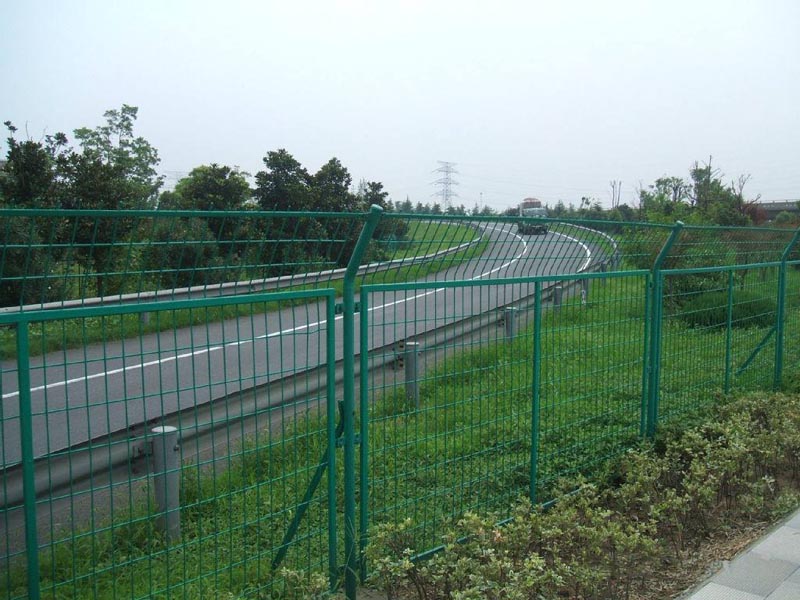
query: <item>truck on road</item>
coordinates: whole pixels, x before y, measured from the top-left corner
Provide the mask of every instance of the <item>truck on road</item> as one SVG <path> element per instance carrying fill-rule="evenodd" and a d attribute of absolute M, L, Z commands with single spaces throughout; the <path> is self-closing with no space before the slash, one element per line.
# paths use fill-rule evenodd
<path fill-rule="evenodd" d="M 519 222 L 517 227 L 520 234 L 526 235 L 531 234 L 542 235 L 547 234 L 548 230 L 547 223 L 543 221 L 547 216 L 547 209 L 543 207 L 541 201 L 535 198 L 526 198 L 519 204 L 519 216 L 529 218 Z"/>

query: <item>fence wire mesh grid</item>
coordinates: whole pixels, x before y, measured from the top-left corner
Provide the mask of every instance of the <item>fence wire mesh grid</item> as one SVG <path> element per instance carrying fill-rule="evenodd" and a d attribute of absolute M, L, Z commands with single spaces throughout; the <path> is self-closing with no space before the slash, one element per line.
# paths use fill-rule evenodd
<path fill-rule="evenodd" d="M 441 545 L 444 528 L 466 510 L 505 514 L 521 494 L 546 502 L 555 498 L 559 477 L 589 474 L 666 419 L 678 419 L 726 393 L 774 386 L 800 378 L 800 287 L 795 232 L 775 229 L 690 227 L 626 223 L 549 221 L 533 234 L 520 218 L 467 218 L 385 214 L 123 212 L 3 210 L 0 313 L 2 472 L 0 598 L 256 597 L 336 589 L 343 581 L 347 597 L 355 597 L 354 581 L 370 569 L 362 557 L 372 525 L 410 518 L 416 552 L 422 555 Z"/>

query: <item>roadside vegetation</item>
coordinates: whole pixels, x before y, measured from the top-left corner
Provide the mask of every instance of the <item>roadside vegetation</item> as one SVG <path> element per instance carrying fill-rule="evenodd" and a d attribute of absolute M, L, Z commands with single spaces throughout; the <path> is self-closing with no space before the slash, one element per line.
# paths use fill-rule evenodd
<path fill-rule="evenodd" d="M 654 442 L 642 443 L 610 461 L 592 482 L 582 478 L 559 479 L 557 501 L 547 508 L 521 500 L 514 505 L 511 515 L 467 512 L 441 535 L 442 550 L 427 560 L 413 560 L 422 548 L 416 545 L 412 520 L 378 526 L 369 549 L 373 571 L 372 582 L 393 599 L 526 599 L 531 598 L 664 599 L 680 593 L 715 562 L 727 557 L 760 530 L 800 506 L 800 395 L 753 393 L 732 400 L 719 402 L 678 425 L 664 427 Z"/>
<path fill-rule="evenodd" d="M 532 330 L 529 326 L 513 340 L 452 345 L 425 369 L 418 410 L 409 406 L 400 382 L 376 384 L 370 395 L 369 458 L 370 574 L 393 595 L 434 598 L 522 597 L 531 590 L 590 598 L 639 592 L 664 562 L 678 564 L 706 538 L 727 534 L 736 519 L 749 526 L 774 518 L 796 502 L 800 379 L 793 368 L 786 372 L 787 396 L 752 395 L 729 403 L 722 393 L 727 333 L 715 327 L 690 327 L 677 316 L 668 318 L 662 369 L 661 432 L 654 445 L 640 442 L 640 422 L 645 284 L 641 278 L 625 277 L 594 285 L 587 305 L 574 296 L 558 311 L 547 309 L 543 316 L 537 502 L 558 500 L 548 512 L 525 503 L 531 480 L 531 388 L 533 373 Z M 187 598 L 225 597 L 310 598 L 327 587 L 327 476 L 323 477 L 284 561 L 274 571 L 271 564 L 327 445 L 326 418 L 305 404 L 279 407 L 263 417 L 280 414 L 281 428 L 260 430 L 218 464 L 185 464 L 182 469 L 182 540 L 169 546 L 153 526 L 144 484 L 129 502 L 129 510 L 95 520 L 95 530 L 69 533 L 41 553 L 41 579 L 48 598 L 167 596 L 169 590 Z M 771 375 L 758 366 L 772 363 L 764 354 L 733 380 L 732 389 L 738 393 L 770 387 Z M 766 328 L 743 321 L 730 340 L 736 355 L 746 358 Z M 799 314 L 795 304 L 788 315 L 787 365 L 796 365 Z M 0 577 L 15 598 L 24 595 L 24 570 L 15 568 Z M 413 560 L 416 554 L 439 547 L 445 550 L 427 561 Z M 341 494 L 342 464 L 338 453 L 336 486 Z M 459 585 L 472 595 L 455 596 Z M 573 536 L 559 537 L 568 524 Z"/>

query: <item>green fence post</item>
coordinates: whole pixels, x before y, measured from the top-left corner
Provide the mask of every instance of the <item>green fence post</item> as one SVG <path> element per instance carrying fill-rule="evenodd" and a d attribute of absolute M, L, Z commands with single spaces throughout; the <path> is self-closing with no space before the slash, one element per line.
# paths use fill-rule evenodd
<path fill-rule="evenodd" d="M 649 350 L 650 330 L 652 322 L 651 311 L 651 304 L 653 280 L 652 273 L 648 273 L 645 280 L 644 307 L 643 344 L 643 363 L 641 385 L 640 420 L 639 435 L 644 438 L 647 434 L 648 416 L 648 385 L 650 373 L 649 370 Z"/>
<path fill-rule="evenodd" d="M 367 220 L 360 234 L 346 269 L 343 285 L 343 358 L 344 448 L 344 493 L 345 595 L 348 600 L 355 600 L 360 559 L 358 552 L 356 525 L 355 446 L 355 364 L 355 280 L 360 263 L 383 212 L 381 207 L 374 205 L 370 208 Z"/>
<path fill-rule="evenodd" d="M 779 270 L 778 293 L 776 315 L 776 351 L 774 369 L 773 389 L 779 389 L 782 382 L 784 331 L 787 266 L 787 261 L 792 250 L 800 238 L 800 228 L 798 228 L 781 256 L 781 262 Z"/>
<path fill-rule="evenodd" d="M 724 385 L 724 392 L 727 396 L 730 392 L 732 353 L 732 339 L 733 317 L 734 295 L 734 273 L 731 269 L 728 276 L 728 290 L 727 307 L 726 330 L 725 362 Z"/>
<path fill-rule="evenodd" d="M 360 473 L 359 488 L 359 528 L 360 534 L 359 545 L 360 567 L 360 578 L 363 582 L 367 576 L 367 566 L 365 555 L 368 539 L 369 515 L 369 410 L 368 404 L 369 400 L 369 366 L 368 345 L 369 323 L 368 319 L 369 311 L 369 294 L 362 288 L 360 295 L 360 341 L 359 345 L 360 371 L 360 400 L 359 404 L 360 426 L 359 469 Z"/>
<path fill-rule="evenodd" d="M 651 438 L 655 433 L 658 417 L 661 335 L 663 322 L 663 275 L 661 270 L 670 250 L 679 236 L 684 225 L 681 221 L 677 221 L 655 260 L 652 268 L 650 309 L 651 315 L 649 356 L 646 362 L 649 376 L 648 381 L 648 398 L 646 435 Z"/>
<path fill-rule="evenodd" d="M 534 305 L 534 360 L 532 380 L 531 449 L 530 482 L 530 499 L 532 504 L 536 503 L 537 493 L 538 465 L 540 420 L 540 393 L 541 371 L 541 282 L 536 281 L 534 290 L 535 294 Z"/>
<path fill-rule="evenodd" d="M 338 577 L 337 551 L 338 539 L 337 531 L 336 468 L 336 449 L 337 437 L 336 422 L 337 408 L 335 384 L 335 325 L 336 321 L 335 312 L 335 299 L 333 294 L 326 298 L 326 371 L 327 381 L 326 389 L 328 426 L 327 430 L 328 442 L 327 452 L 328 474 L 328 522 L 329 580 L 331 591 L 335 587 Z"/>
<path fill-rule="evenodd" d="M 29 322 L 22 321 L 17 324 L 18 386 L 19 396 L 21 452 L 23 477 L 24 511 L 27 570 L 28 597 L 35 600 L 40 599 L 38 544 L 36 509 L 36 498 L 34 464 L 32 409 L 31 400 L 29 338 Z"/>

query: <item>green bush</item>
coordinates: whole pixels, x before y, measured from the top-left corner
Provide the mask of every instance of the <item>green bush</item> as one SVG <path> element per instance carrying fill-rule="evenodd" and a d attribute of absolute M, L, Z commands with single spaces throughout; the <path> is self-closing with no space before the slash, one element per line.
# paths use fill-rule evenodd
<path fill-rule="evenodd" d="M 722 328 L 726 327 L 728 316 L 728 291 L 715 291 L 694 295 L 685 301 L 678 314 L 679 318 L 691 327 L 706 328 Z M 774 298 L 765 297 L 755 292 L 747 290 L 735 290 L 732 317 L 732 326 L 741 328 L 752 327 L 768 327 L 775 323 L 776 303 Z"/>
<path fill-rule="evenodd" d="M 664 573 L 665 564 L 681 565 L 707 539 L 746 524 L 772 520 L 794 509 L 800 502 L 800 396 L 753 395 L 719 406 L 706 422 L 681 431 L 675 429 L 611 462 L 602 484 L 594 485 L 583 480 L 563 481 L 557 497 L 562 498 L 547 511 L 520 500 L 506 524 L 497 525 L 497 516 L 466 513 L 443 537 L 443 550 L 427 560 L 417 559 L 412 521 L 383 525 L 374 529 L 368 550 L 373 581 L 385 589 L 389 598 L 449 599 L 508 598 L 629 598 L 634 591 L 645 594 Z"/>

